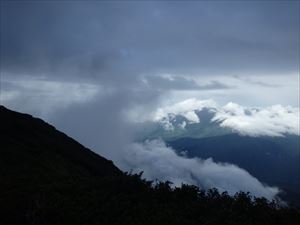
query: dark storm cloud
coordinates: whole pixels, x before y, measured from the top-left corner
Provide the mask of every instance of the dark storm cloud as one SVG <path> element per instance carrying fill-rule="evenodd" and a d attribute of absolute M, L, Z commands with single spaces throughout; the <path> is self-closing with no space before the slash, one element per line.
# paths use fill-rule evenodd
<path fill-rule="evenodd" d="M 236 72 L 251 73 L 276 73 L 297 72 L 299 67 L 299 1 L 264 1 L 188 2 L 92 2 L 70 1 L 14 2 L 6 1 L 2 3 L 1 24 L 2 71 L 14 74 L 44 74 L 64 76 L 82 76 L 90 78 L 97 78 L 109 82 L 117 78 L 124 82 L 130 80 L 130 76 L 134 76 L 143 73 L 187 73 L 200 75 L 223 74 L 228 74 Z"/>
<path fill-rule="evenodd" d="M 143 80 L 146 86 L 150 88 L 161 90 L 195 90 L 199 91 L 204 90 L 211 90 L 226 89 L 233 88 L 233 87 L 214 80 L 207 84 L 198 84 L 195 80 L 184 77 L 172 76 L 168 77 L 158 76 L 149 76 Z"/>
<path fill-rule="evenodd" d="M 273 84 L 269 82 L 270 83 L 268 83 L 260 81 L 252 80 L 250 77 L 250 79 L 246 77 L 236 76 L 232 76 L 235 78 L 249 84 L 258 85 L 263 87 L 278 88 L 283 85 Z"/>

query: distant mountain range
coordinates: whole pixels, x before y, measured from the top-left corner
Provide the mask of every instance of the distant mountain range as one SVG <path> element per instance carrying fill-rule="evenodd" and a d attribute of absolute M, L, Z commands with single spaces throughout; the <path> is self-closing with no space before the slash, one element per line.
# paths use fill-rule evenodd
<path fill-rule="evenodd" d="M 261 181 L 269 185 L 277 186 L 283 191 L 281 194 L 284 199 L 295 202 L 300 202 L 300 136 L 287 134 L 280 136 L 255 136 L 243 135 L 234 130 L 220 125 L 222 121 L 214 121 L 215 111 L 208 108 L 204 108 L 200 110 L 194 110 L 193 112 L 199 118 L 199 122 L 191 122 L 185 116 L 178 114 L 170 114 L 159 121 L 153 122 L 148 122 L 144 131 L 139 133 L 138 141 L 143 141 L 147 139 L 152 139 L 161 138 L 179 154 L 188 157 L 198 157 L 203 159 L 212 158 L 218 162 L 229 163 L 237 165 L 246 170 Z"/>
<path fill-rule="evenodd" d="M 200 118 L 200 122 L 192 122 L 182 115 L 170 114 L 165 118 L 159 121 L 146 123 L 142 130 L 138 133 L 137 139 L 140 141 L 148 139 L 152 139 L 161 138 L 168 141 L 186 137 L 193 138 L 201 138 L 224 135 L 234 133 L 230 128 L 220 127 L 220 122 L 212 121 L 215 114 L 214 112 L 207 108 L 200 110 L 195 110 L 192 112 Z"/>

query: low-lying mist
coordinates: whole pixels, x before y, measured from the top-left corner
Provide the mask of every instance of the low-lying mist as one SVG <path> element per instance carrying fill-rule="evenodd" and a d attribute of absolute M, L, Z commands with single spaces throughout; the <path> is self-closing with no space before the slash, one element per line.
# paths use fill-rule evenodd
<path fill-rule="evenodd" d="M 56 117 L 55 124 L 59 124 L 61 128 L 69 134 L 98 153 L 114 161 L 115 164 L 124 171 L 132 171 L 138 173 L 143 171 L 143 177 L 150 180 L 170 181 L 175 186 L 179 186 L 183 183 L 196 185 L 205 189 L 214 187 L 222 191 L 226 191 L 231 194 L 241 191 L 249 192 L 256 196 L 263 196 L 269 199 L 274 199 L 279 192 L 279 189 L 262 183 L 246 171 L 238 166 L 227 163 L 216 163 L 213 159 L 187 158 L 181 155 L 176 154 L 172 148 L 166 146 L 163 140 L 156 140 L 141 142 L 135 142 L 135 134 L 142 129 L 140 123 L 134 123 L 127 118 L 128 104 L 122 103 L 122 98 L 128 98 L 124 95 L 118 97 L 114 96 L 108 101 L 100 103 L 82 105 L 73 107 Z M 150 106 L 148 113 L 152 112 Z M 149 97 L 149 100 L 153 99 Z"/>

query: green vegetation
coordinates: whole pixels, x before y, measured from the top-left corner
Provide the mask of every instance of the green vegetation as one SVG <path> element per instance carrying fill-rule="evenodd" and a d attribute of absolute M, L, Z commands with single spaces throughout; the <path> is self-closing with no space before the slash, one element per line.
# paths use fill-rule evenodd
<path fill-rule="evenodd" d="M 299 210 L 291 208 L 281 208 L 274 202 L 269 202 L 263 198 L 253 198 L 247 193 L 238 193 L 232 198 L 226 193 L 220 193 L 214 189 L 203 191 L 194 186 L 184 185 L 180 188 L 171 189 L 169 182 L 153 185 L 149 182 L 140 178 L 140 175 L 123 175 L 114 177 L 95 177 L 91 178 L 77 177 L 51 178 L 48 183 L 35 180 L 20 180 L 13 186 L 1 185 L 0 204 L 1 208 L 0 219 L 1 224 L 27 225 L 32 224 L 46 225 L 65 224 L 91 224 L 105 224 L 109 225 L 116 224 L 126 224 L 130 225 L 137 224 L 176 224 L 180 225 L 184 224 L 239 225 L 254 224 L 261 225 L 276 224 L 280 225 L 299 224 L 300 220 Z"/>

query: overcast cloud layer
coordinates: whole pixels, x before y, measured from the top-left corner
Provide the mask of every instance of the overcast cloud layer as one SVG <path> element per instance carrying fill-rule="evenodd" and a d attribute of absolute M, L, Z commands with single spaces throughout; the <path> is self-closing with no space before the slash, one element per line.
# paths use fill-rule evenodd
<path fill-rule="evenodd" d="M 225 126 L 229 126 L 241 132 L 256 133 L 256 123 L 267 132 L 278 136 L 284 132 L 283 127 L 289 122 L 289 132 L 295 132 L 295 122 L 290 123 L 299 110 L 299 1 L 168 1 L 133 1 L 129 2 L 111 1 L 1 1 L 1 85 L 0 102 L 7 107 L 41 117 L 100 154 L 120 163 L 126 156 L 125 152 L 132 143 L 135 126 L 130 122 L 134 119 L 144 120 L 152 111 L 192 98 L 203 100 L 208 99 L 218 105 L 225 105 L 234 109 L 260 107 L 262 111 L 254 112 L 252 117 L 238 113 L 234 117 L 222 108 L 215 117 Z M 246 173 L 231 165 L 227 171 L 236 171 L 254 185 L 251 190 L 264 193 L 265 189 L 269 189 L 267 196 L 271 196 L 277 192 L 264 186 Z M 210 161 L 204 162 L 192 159 L 191 168 L 179 167 L 181 171 L 172 177 L 183 181 L 182 171 L 195 171 L 205 165 L 221 166 Z M 143 150 L 144 147 L 133 147 L 132 154 L 139 149 L 138 162 L 144 155 L 150 178 L 158 170 L 156 165 Z M 174 159 L 186 164 L 186 159 L 174 155 Z M 200 176 L 215 179 L 216 175 L 208 173 Z M 198 119 L 191 113 L 185 115 L 194 121 Z M 252 126 L 241 126 L 240 121 L 245 121 Z M 228 106 L 229 101 L 239 105 Z M 138 163 L 134 168 L 142 168 Z M 166 151 L 173 155 L 168 148 Z"/>
<path fill-rule="evenodd" d="M 60 2 L 42 1 L 1 1 L 1 83 L 14 79 L 15 84 L 18 79 L 42 80 L 46 82 L 76 83 L 95 84 L 106 89 L 118 89 L 140 95 L 168 95 L 165 99 L 185 97 L 196 97 L 200 99 L 215 98 L 223 104 L 232 101 L 243 105 L 264 106 L 278 104 L 299 106 L 299 20 L 299 1 L 187 1 L 154 1 L 130 2 L 64 1 Z M 25 87 L 6 85 L 4 91 L 16 92 Z M 25 108 L 22 104 L 14 104 L 18 108 Z M 0 99 L 6 103 L 7 95 Z"/>
<path fill-rule="evenodd" d="M 229 74 L 233 75 L 262 73 L 271 74 L 283 74 L 297 72 L 299 68 L 299 1 L 255 1 L 193 2 L 98 2 L 94 1 L 86 2 L 36 2 L 4 1 L 1 6 L 3 70 L 15 73 L 32 74 L 44 73 L 60 76 L 100 77 L 106 80 L 116 79 L 127 80 L 128 76 L 132 76 L 142 73 L 150 74 L 156 72 L 206 74 Z"/>

